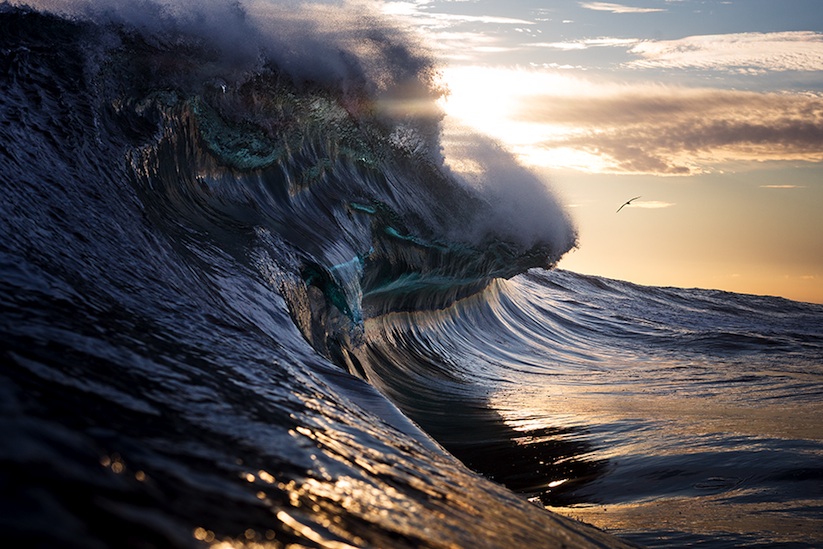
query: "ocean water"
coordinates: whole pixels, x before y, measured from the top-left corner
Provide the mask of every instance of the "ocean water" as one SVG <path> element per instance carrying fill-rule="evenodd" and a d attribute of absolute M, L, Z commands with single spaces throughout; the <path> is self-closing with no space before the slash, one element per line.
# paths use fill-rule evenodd
<path fill-rule="evenodd" d="M 575 227 L 544 185 L 483 137 L 462 133 L 445 148 L 432 62 L 401 29 L 335 2 L 309 6 L 296 2 L 144 2 L 139 5 L 109 1 L 40 2 L 37 8 L 0 4 L 0 469 L 0 514 L 4 543 L 16 547 L 620 547 L 624 546 L 813 547 L 823 544 L 823 305 L 697 289 L 653 288 L 551 268 L 575 243 Z"/>

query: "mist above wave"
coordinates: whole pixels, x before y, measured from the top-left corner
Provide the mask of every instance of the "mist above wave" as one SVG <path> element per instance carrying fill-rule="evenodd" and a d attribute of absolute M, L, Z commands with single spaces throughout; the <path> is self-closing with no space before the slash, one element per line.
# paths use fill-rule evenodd
<path fill-rule="evenodd" d="M 228 78 L 259 70 L 264 64 L 273 63 L 297 81 L 311 81 L 357 93 L 386 94 L 387 99 L 397 96 L 428 98 L 438 91 L 432 86 L 433 66 L 429 56 L 411 34 L 378 13 L 374 6 L 362 1 L 322 0 L 308 2 L 296 0 L 238 0 L 231 2 L 219 0 L 140 0 L 136 2 L 119 0 L 30 0 L 11 2 L 73 19 L 91 21 L 95 23 L 121 25 L 141 33 L 154 42 L 179 45 L 189 41 L 205 46 L 215 54 L 212 65 L 200 67 L 201 71 Z"/>
<path fill-rule="evenodd" d="M 478 230 L 492 231 L 507 239 L 520 242 L 530 246 L 537 242 L 549 242 L 558 253 L 556 260 L 565 252 L 576 246 L 577 234 L 569 216 L 544 180 L 518 163 L 512 155 L 491 138 L 481 135 L 450 119 L 445 118 L 441 136 L 445 167 L 454 178 L 477 192 L 493 206 L 493 215 L 478 226 Z"/>
<path fill-rule="evenodd" d="M 380 124 L 394 147 L 414 154 L 442 171 L 442 184 L 461 186 L 489 207 L 469 224 L 455 222 L 453 227 L 437 227 L 447 239 L 474 244 L 502 239 L 524 250 L 543 242 L 554 252 L 544 262 L 549 266 L 576 244 L 576 232 L 570 220 L 544 182 L 516 162 L 514 158 L 489 139 L 445 121 L 436 100 L 447 91 L 438 74 L 437 63 L 412 30 L 382 15 L 375 3 L 343 0 L 304 1 L 290 0 L 142 0 L 135 2 L 116 0 L 30 0 L 26 5 L 72 19 L 92 22 L 101 27 L 114 27 L 138 37 L 154 48 L 171 54 L 156 63 L 147 87 L 181 89 L 187 94 L 199 94 L 215 88 L 231 92 L 262 73 L 273 70 L 288 77 L 297 86 L 320 86 L 335 96 L 356 125 Z M 112 48 L 123 38 L 122 32 L 108 37 Z M 237 119 L 259 119 L 258 112 Z M 460 209 L 460 203 L 446 206 Z M 185 58 L 193 50 L 198 54 Z"/>

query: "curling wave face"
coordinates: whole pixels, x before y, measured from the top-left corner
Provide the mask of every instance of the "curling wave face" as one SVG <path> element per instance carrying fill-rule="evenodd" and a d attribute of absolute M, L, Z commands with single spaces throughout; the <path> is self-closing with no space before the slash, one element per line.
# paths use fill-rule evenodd
<path fill-rule="evenodd" d="M 621 545 L 600 532 L 543 511 L 465 469 L 366 382 L 343 371 L 350 341 L 362 336 L 364 295 L 408 295 L 420 287 L 435 287 L 446 298 L 533 265 L 551 263 L 574 242 L 572 231 L 542 240 L 514 241 L 491 230 L 488 199 L 441 167 L 432 114 L 386 112 L 377 99 L 392 105 L 415 82 L 349 78 L 343 87 L 296 74 L 289 62 L 243 57 L 239 72 L 223 71 L 232 60 L 193 29 L 198 17 L 171 18 L 159 3 L 161 26 L 124 18 L 118 4 L 71 3 L 70 13 L 54 16 L 22 8 L 0 6 L 2 203 L 1 270 L 3 435 L 2 465 L 4 538 L 22 545 L 186 547 L 209 543 L 327 546 L 470 546 Z M 386 45 L 403 62 L 415 59 L 410 51 Z M 380 298 L 373 307 L 393 308 L 405 300 Z M 206 19 L 205 31 L 214 31 L 217 18 Z"/>

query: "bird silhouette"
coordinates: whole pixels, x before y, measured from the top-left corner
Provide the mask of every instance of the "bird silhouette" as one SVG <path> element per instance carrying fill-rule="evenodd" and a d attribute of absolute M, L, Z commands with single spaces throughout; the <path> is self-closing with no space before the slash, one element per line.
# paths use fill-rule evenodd
<path fill-rule="evenodd" d="M 624 207 L 628 205 L 633 201 L 641 197 L 639 196 L 632 198 L 620 206 L 616 212 L 617 213 Z"/>

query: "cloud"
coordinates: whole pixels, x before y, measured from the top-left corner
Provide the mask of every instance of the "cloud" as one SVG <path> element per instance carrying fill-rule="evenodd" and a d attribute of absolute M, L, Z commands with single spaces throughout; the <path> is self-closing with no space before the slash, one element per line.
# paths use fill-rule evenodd
<path fill-rule="evenodd" d="M 765 162 L 823 162 L 823 93 L 766 93 L 708 88 L 691 88 L 653 84 L 618 84 L 570 76 L 559 71 L 468 68 L 447 70 L 444 75 L 452 93 L 443 105 L 447 113 L 496 138 L 532 165 L 569 168 L 600 173 L 627 173 L 669 175 L 687 175 L 735 168 L 739 164 L 754 165 Z"/>
<path fill-rule="evenodd" d="M 641 58 L 630 62 L 626 66 L 636 68 L 666 68 L 743 71 L 759 70 L 764 71 L 823 71 L 823 33 L 808 31 L 767 33 L 747 33 L 691 36 L 676 40 L 656 41 L 643 41 L 633 46 L 629 51 Z"/>
<path fill-rule="evenodd" d="M 381 10 L 384 15 L 395 21 L 404 21 L 417 30 L 426 48 L 435 53 L 438 58 L 444 60 L 467 62 L 475 61 L 485 54 L 517 51 L 522 48 L 518 45 L 509 43 L 505 44 L 496 34 L 488 32 L 487 25 L 518 27 L 534 26 L 536 21 L 487 15 L 474 15 L 437 12 L 426 9 L 428 2 L 424 0 L 419 0 L 412 2 L 389 2 L 382 4 Z"/>
<path fill-rule="evenodd" d="M 668 175 L 686 175 L 709 171 L 720 164 L 737 162 L 794 161 L 823 162 L 823 96 L 810 94 L 762 93 L 709 89 L 694 89 L 657 86 L 622 86 L 602 94 L 570 95 L 549 94 L 523 98 L 516 118 L 524 122 L 564 127 L 574 131 L 557 131 L 543 140 L 524 147 L 520 153 L 539 161 L 541 149 L 569 148 L 587 153 L 602 160 L 598 171 Z"/>
<path fill-rule="evenodd" d="M 761 185 L 760 188 L 775 189 L 798 189 L 805 188 L 805 186 L 788 184 L 782 184 L 778 185 Z"/>
<path fill-rule="evenodd" d="M 387 2 L 382 7 L 383 14 L 404 17 L 413 17 L 419 23 L 430 26 L 450 26 L 463 23 L 497 24 L 506 25 L 535 25 L 534 21 L 521 19 L 486 15 L 474 15 L 437 12 L 420 9 L 426 3 L 398 2 Z"/>
<path fill-rule="evenodd" d="M 630 206 L 647 209 L 660 209 L 675 206 L 675 204 L 673 203 L 661 201 L 634 201 Z"/>
<path fill-rule="evenodd" d="M 662 8 L 646 8 L 627 6 L 615 3 L 599 2 L 580 2 L 579 4 L 582 8 L 598 11 L 607 11 L 618 14 L 633 13 L 644 13 L 661 12 L 666 10 Z"/>
<path fill-rule="evenodd" d="M 562 42 L 541 42 L 529 44 L 530 47 L 548 48 L 566 51 L 575 50 L 582 50 L 597 47 L 621 47 L 632 46 L 637 44 L 641 41 L 637 39 L 629 39 L 602 37 L 603 38 L 590 39 Z"/>

